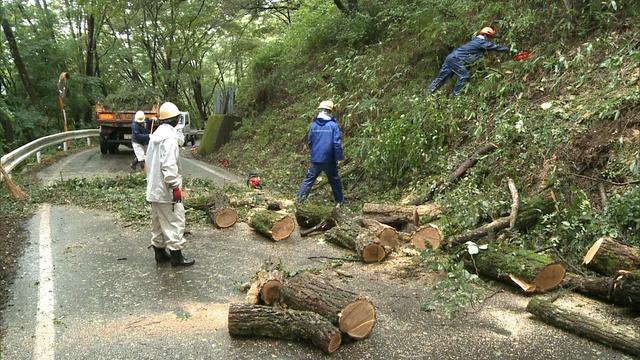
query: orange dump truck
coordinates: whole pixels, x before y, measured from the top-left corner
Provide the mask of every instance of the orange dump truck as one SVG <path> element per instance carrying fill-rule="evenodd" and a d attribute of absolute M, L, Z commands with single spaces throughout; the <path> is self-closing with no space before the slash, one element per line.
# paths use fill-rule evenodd
<path fill-rule="evenodd" d="M 130 110 L 108 111 L 100 103 L 96 103 L 96 118 L 97 122 L 100 127 L 100 149 L 102 154 L 113 153 L 117 153 L 119 145 L 125 145 L 131 148 L 131 135 L 132 137 L 131 123 L 134 119 L 135 113 L 139 110 Z M 185 135 L 185 144 L 190 144 L 195 145 L 196 141 L 196 131 L 192 131 L 190 127 L 190 117 L 188 112 L 181 112 L 176 128 Z M 159 104 L 155 104 L 150 110 L 143 110 L 146 118 L 158 117 Z"/>

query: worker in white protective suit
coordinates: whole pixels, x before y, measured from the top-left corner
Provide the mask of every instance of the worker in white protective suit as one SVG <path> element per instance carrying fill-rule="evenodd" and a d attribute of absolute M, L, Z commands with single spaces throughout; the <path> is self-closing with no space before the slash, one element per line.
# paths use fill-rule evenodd
<path fill-rule="evenodd" d="M 146 199 L 151 203 L 152 231 L 151 246 L 155 252 L 155 258 L 157 263 L 170 261 L 172 266 L 189 266 L 194 264 L 195 260 L 186 259 L 182 253 L 185 241 L 183 236 L 185 229 L 185 210 L 182 203 L 182 181 L 179 148 L 184 142 L 184 135 L 175 128 L 177 124 L 180 113 L 176 105 L 170 102 L 165 102 L 159 109 L 158 119 L 160 124 L 151 135 L 146 156 L 147 176 L 147 182 Z"/>

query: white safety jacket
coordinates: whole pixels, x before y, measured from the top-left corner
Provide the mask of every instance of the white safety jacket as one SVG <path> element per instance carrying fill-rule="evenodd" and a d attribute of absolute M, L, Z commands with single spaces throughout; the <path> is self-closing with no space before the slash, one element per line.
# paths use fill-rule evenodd
<path fill-rule="evenodd" d="M 162 124 L 151 134 L 146 156 L 147 176 L 146 200 L 150 202 L 165 203 L 173 203 L 173 188 L 177 188 L 182 187 L 182 182 L 180 158 L 179 153 L 179 143 L 183 139 L 183 135 L 171 125 L 167 124 Z"/>

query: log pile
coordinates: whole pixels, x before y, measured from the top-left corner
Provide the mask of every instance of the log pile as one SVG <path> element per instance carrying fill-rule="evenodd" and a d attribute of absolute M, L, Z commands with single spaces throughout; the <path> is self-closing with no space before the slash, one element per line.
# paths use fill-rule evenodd
<path fill-rule="evenodd" d="M 249 224 L 253 229 L 275 241 L 280 241 L 288 238 L 293 232 L 296 226 L 294 218 L 290 215 L 266 210 L 256 210 L 250 219 Z"/>
<path fill-rule="evenodd" d="M 355 251 L 362 260 L 366 263 L 373 263 L 382 261 L 386 257 L 387 251 L 373 232 L 358 225 L 351 222 L 346 222 L 331 229 L 325 233 L 325 240 L 336 245 Z"/>
<path fill-rule="evenodd" d="M 411 219 L 414 224 L 418 224 L 419 220 L 426 221 L 434 220 L 442 214 L 442 208 L 437 204 L 429 204 L 416 206 L 412 205 L 381 204 L 373 203 L 365 203 L 363 206 L 362 212 L 365 217 L 373 218 L 384 223 L 384 221 L 380 221 L 375 217 L 402 217 Z"/>
<path fill-rule="evenodd" d="M 312 311 L 321 315 L 339 328 L 341 332 L 353 339 L 359 340 L 367 338 L 371 334 L 376 322 L 376 312 L 373 303 L 367 299 L 355 293 L 338 287 L 316 275 L 307 272 L 303 272 L 288 280 L 283 290 L 283 301 L 290 309 Z"/>

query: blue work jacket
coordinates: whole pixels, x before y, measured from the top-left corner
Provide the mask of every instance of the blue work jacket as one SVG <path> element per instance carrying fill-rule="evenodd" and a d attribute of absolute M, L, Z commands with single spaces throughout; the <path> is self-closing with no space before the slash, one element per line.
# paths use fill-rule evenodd
<path fill-rule="evenodd" d="M 322 112 L 314 118 L 308 133 L 308 140 L 311 158 L 311 162 L 316 163 L 325 163 L 343 160 L 343 156 L 341 140 L 341 133 L 335 118 L 325 112 Z"/>
<path fill-rule="evenodd" d="M 505 52 L 509 51 L 509 48 L 501 45 L 495 44 L 489 41 L 484 36 L 480 35 L 474 38 L 470 41 L 464 44 L 450 53 L 448 57 L 454 60 L 456 60 L 465 64 L 471 64 L 478 60 L 488 51 L 494 51 Z"/>

